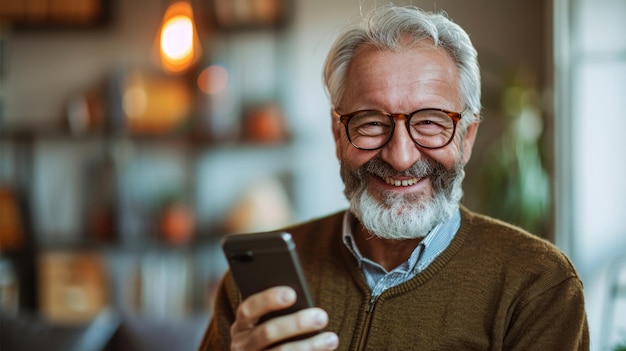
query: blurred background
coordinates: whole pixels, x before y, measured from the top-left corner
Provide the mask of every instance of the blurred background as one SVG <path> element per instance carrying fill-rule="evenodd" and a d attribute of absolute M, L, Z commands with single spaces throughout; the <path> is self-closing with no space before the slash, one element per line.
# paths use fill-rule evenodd
<path fill-rule="evenodd" d="M 377 3 L 372 0 L 1 0 L 0 5 L 0 341 L 3 350 L 135 350 L 195 350 L 210 316 L 214 289 L 226 267 L 218 243 L 224 233 L 266 230 L 328 214 L 347 207 L 330 129 L 329 103 L 321 81 L 324 58 L 338 30 Z M 484 119 L 466 176 L 464 202 L 468 207 L 514 223 L 556 244 L 573 260 L 584 282 L 593 350 L 614 350 L 626 343 L 626 218 L 626 156 L 626 0 L 433 1 L 394 1 L 446 13 L 468 31 L 478 50 L 483 79 Z"/>

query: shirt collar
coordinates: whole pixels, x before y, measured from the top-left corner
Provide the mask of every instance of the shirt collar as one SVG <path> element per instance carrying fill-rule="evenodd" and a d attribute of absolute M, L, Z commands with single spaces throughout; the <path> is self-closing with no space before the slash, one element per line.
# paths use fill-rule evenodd
<path fill-rule="evenodd" d="M 449 219 L 436 225 L 426 236 L 414 250 L 408 260 L 398 268 L 405 269 L 409 271 L 417 270 L 417 272 L 424 270 L 449 244 L 454 237 L 460 226 L 460 210 L 457 208 Z M 343 221 L 342 235 L 344 244 L 356 260 L 360 269 L 364 263 L 367 264 L 382 267 L 375 262 L 363 256 L 356 244 L 352 229 L 358 221 L 351 211 L 347 210 L 344 214 Z"/>

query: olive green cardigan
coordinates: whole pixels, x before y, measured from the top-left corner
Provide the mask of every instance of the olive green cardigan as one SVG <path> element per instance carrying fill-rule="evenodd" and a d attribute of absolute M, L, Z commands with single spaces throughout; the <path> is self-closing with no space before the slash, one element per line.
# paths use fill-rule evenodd
<path fill-rule="evenodd" d="M 559 350 L 589 350 L 589 339 L 582 284 L 571 262 L 552 244 L 505 223 L 469 211 L 461 207 L 461 227 L 449 247 L 423 271 L 407 282 L 387 290 L 372 303 L 368 286 L 354 258 L 341 241 L 343 212 L 286 229 L 293 234 L 314 301 L 330 315 L 328 329 L 339 335 L 339 350 Z M 227 350 L 230 339 L 228 331 L 241 298 L 228 272 L 218 290 L 212 319 L 199 350 Z"/>

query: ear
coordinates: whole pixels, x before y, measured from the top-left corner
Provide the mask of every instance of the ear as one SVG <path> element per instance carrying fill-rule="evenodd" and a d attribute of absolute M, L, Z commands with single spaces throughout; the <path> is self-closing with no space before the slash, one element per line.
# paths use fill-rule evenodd
<path fill-rule="evenodd" d="M 471 157 L 473 147 L 476 137 L 479 125 L 479 122 L 474 122 L 467 127 L 467 130 L 463 142 L 463 146 L 462 144 L 463 149 L 464 165 L 468 163 Z"/>
<path fill-rule="evenodd" d="M 342 123 L 337 121 L 337 119 L 332 117 L 332 114 L 331 117 L 331 127 L 336 147 L 336 155 L 337 159 L 341 160 L 342 155 L 341 148 L 341 130 L 343 125 Z"/>

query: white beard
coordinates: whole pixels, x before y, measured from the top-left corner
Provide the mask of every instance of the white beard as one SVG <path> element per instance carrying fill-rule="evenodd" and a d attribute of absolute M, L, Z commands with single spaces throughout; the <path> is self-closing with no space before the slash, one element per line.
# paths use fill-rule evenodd
<path fill-rule="evenodd" d="M 376 199 L 369 193 L 366 186 L 359 187 L 349 198 L 351 210 L 363 225 L 371 234 L 384 239 L 412 239 L 425 237 L 437 224 L 447 221 L 458 208 L 463 193 L 461 185 L 464 175 L 463 167 L 458 166 L 456 170 L 450 171 L 441 179 L 431 179 L 433 186 L 433 198 L 418 194 L 403 194 L 391 191 L 384 193 L 382 202 Z M 448 178 L 446 182 L 443 178 Z"/>

